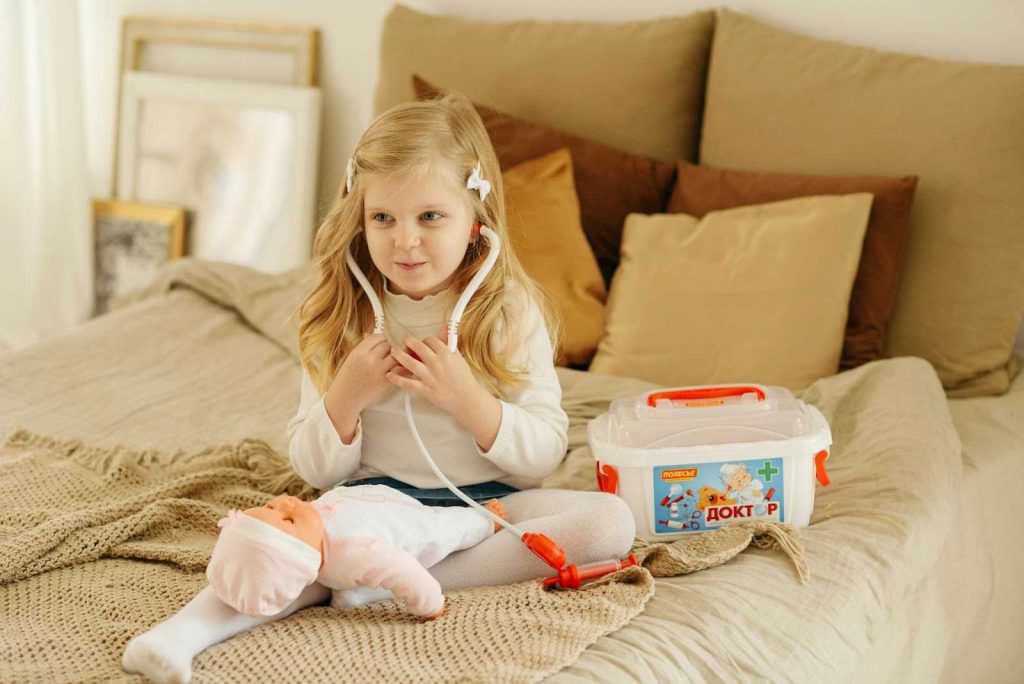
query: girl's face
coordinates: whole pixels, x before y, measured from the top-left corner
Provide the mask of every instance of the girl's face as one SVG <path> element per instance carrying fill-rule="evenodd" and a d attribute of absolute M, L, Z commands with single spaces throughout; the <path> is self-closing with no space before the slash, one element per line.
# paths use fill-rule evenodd
<path fill-rule="evenodd" d="M 375 266 L 389 282 L 391 291 L 417 299 L 442 291 L 450 286 L 470 244 L 474 217 L 467 190 L 455 179 L 455 173 L 449 172 L 388 177 L 372 174 L 364 175 L 364 227 L 370 254 Z"/>

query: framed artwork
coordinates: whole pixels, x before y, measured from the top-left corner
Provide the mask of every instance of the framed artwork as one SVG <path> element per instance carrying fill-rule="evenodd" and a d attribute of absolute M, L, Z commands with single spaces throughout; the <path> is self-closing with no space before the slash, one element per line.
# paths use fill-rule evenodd
<path fill-rule="evenodd" d="M 124 76 L 115 196 L 128 201 L 182 206 L 191 212 L 189 254 L 204 259 L 233 262 L 270 272 L 280 272 L 297 266 L 310 259 L 314 220 L 321 92 L 317 88 L 227 81 L 128 71 Z"/>
<path fill-rule="evenodd" d="M 160 267 L 168 261 L 183 256 L 185 251 L 186 213 L 182 207 L 148 205 L 112 200 L 94 200 L 92 204 L 93 220 L 95 291 L 95 315 L 108 312 L 111 298 L 140 288 L 150 283 Z"/>
<path fill-rule="evenodd" d="M 122 19 L 117 106 L 118 116 L 121 109 L 124 73 L 136 71 L 204 78 L 214 78 L 313 87 L 318 84 L 319 32 L 315 27 L 303 25 L 210 20 L 172 17 L 129 16 Z M 120 124 L 119 120 L 115 128 L 114 191 L 116 195 L 116 185 Z"/>
<path fill-rule="evenodd" d="M 319 31 L 314 27 L 299 25 L 217 21 L 182 18 L 129 16 L 122 19 L 121 56 L 121 72 L 143 71 L 203 77 L 216 77 L 231 80 L 248 80 L 305 86 L 317 86 L 318 80 Z"/>

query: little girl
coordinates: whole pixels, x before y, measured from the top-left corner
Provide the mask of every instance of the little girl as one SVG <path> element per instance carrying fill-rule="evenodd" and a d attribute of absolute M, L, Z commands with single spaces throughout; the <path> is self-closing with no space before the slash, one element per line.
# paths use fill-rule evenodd
<path fill-rule="evenodd" d="M 519 264 L 509 238 L 499 164 L 481 119 L 467 98 L 451 93 L 440 99 L 400 104 L 378 117 L 359 140 L 334 204 L 316 235 L 314 249 L 319 282 L 300 307 L 301 398 L 297 413 L 288 425 L 290 459 L 299 476 L 321 489 L 357 484 L 386 484 L 432 506 L 459 502 L 437 479 L 418 450 L 405 418 L 403 394 L 410 391 L 416 423 L 425 445 L 445 475 L 476 501 L 499 496 L 509 520 L 523 530 L 545 534 L 562 547 L 570 564 L 624 557 L 636 533 L 630 509 L 615 495 L 535 488 L 566 456 L 568 423 L 553 362 L 557 325 L 548 300 Z M 276 616 L 251 617 L 224 605 L 208 586 L 177 614 L 136 639 L 126 648 L 124 666 L 167 681 L 188 680 L 192 656 L 228 637 L 327 599 L 328 589 L 314 582 Z M 511 583 L 548 576 L 553 571 L 529 551 L 516 536 L 503 530 L 429 568 L 444 590 Z M 502 243 L 498 260 L 468 304 L 460 324 L 458 352 L 449 352 L 443 334 L 453 305 L 488 254 L 479 227 L 491 227 Z M 386 335 L 371 335 L 375 320 L 370 303 L 345 262 L 349 250 L 383 302 Z M 390 598 L 390 591 L 366 594 L 365 602 Z"/>

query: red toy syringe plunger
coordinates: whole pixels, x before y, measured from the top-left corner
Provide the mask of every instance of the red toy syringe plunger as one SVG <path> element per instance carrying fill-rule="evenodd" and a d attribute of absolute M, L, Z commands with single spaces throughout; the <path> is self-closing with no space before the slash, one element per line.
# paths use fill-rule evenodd
<path fill-rule="evenodd" d="M 544 579 L 545 587 L 560 589 L 577 589 L 584 583 L 594 580 L 621 569 L 638 564 L 636 557 L 632 554 L 625 560 L 612 559 L 578 566 L 574 564 L 565 566 L 565 555 L 563 550 L 547 536 L 540 533 L 524 532 L 520 539 L 532 552 L 556 571 L 557 576 Z"/>
<path fill-rule="evenodd" d="M 559 589 L 576 589 L 586 582 L 594 580 L 626 567 L 638 565 L 637 557 L 631 553 L 626 560 L 620 560 L 614 559 L 586 564 L 580 566 L 570 565 L 558 571 L 558 575 L 544 580 L 544 586 Z"/>

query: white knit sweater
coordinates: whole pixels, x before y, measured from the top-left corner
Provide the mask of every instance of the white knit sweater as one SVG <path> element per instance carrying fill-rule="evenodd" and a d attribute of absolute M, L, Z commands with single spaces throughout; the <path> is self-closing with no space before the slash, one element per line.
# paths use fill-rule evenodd
<path fill-rule="evenodd" d="M 561 388 L 554 369 L 552 348 L 540 309 L 532 303 L 526 325 L 530 331 L 524 353 L 531 374 L 524 388 L 513 402 L 501 401 L 502 415 L 497 438 L 487 453 L 479 450 L 474 438 L 453 416 L 414 394 L 411 399 L 415 422 L 424 443 L 443 473 L 458 486 L 496 480 L 521 489 L 534 487 L 560 463 L 566 452 L 568 441 L 568 418 L 561 406 Z M 420 453 L 407 424 L 404 407 L 404 391 L 392 386 L 377 403 L 366 408 L 359 418 L 352 444 L 343 444 L 326 411 L 324 396 L 318 393 L 308 373 L 302 372 L 300 408 L 288 424 L 289 454 L 294 470 L 308 483 L 323 490 L 346 481 L 377 476 L 389 476 L 421 488 L 443 487 Z M 384 305 L 387 336 L 392 345 L 401 347 L 406 332 L 419 339 L 437 335 L 454 306 L 458 294 L 446 291 L 417 300 L 385 290 Z"/>

